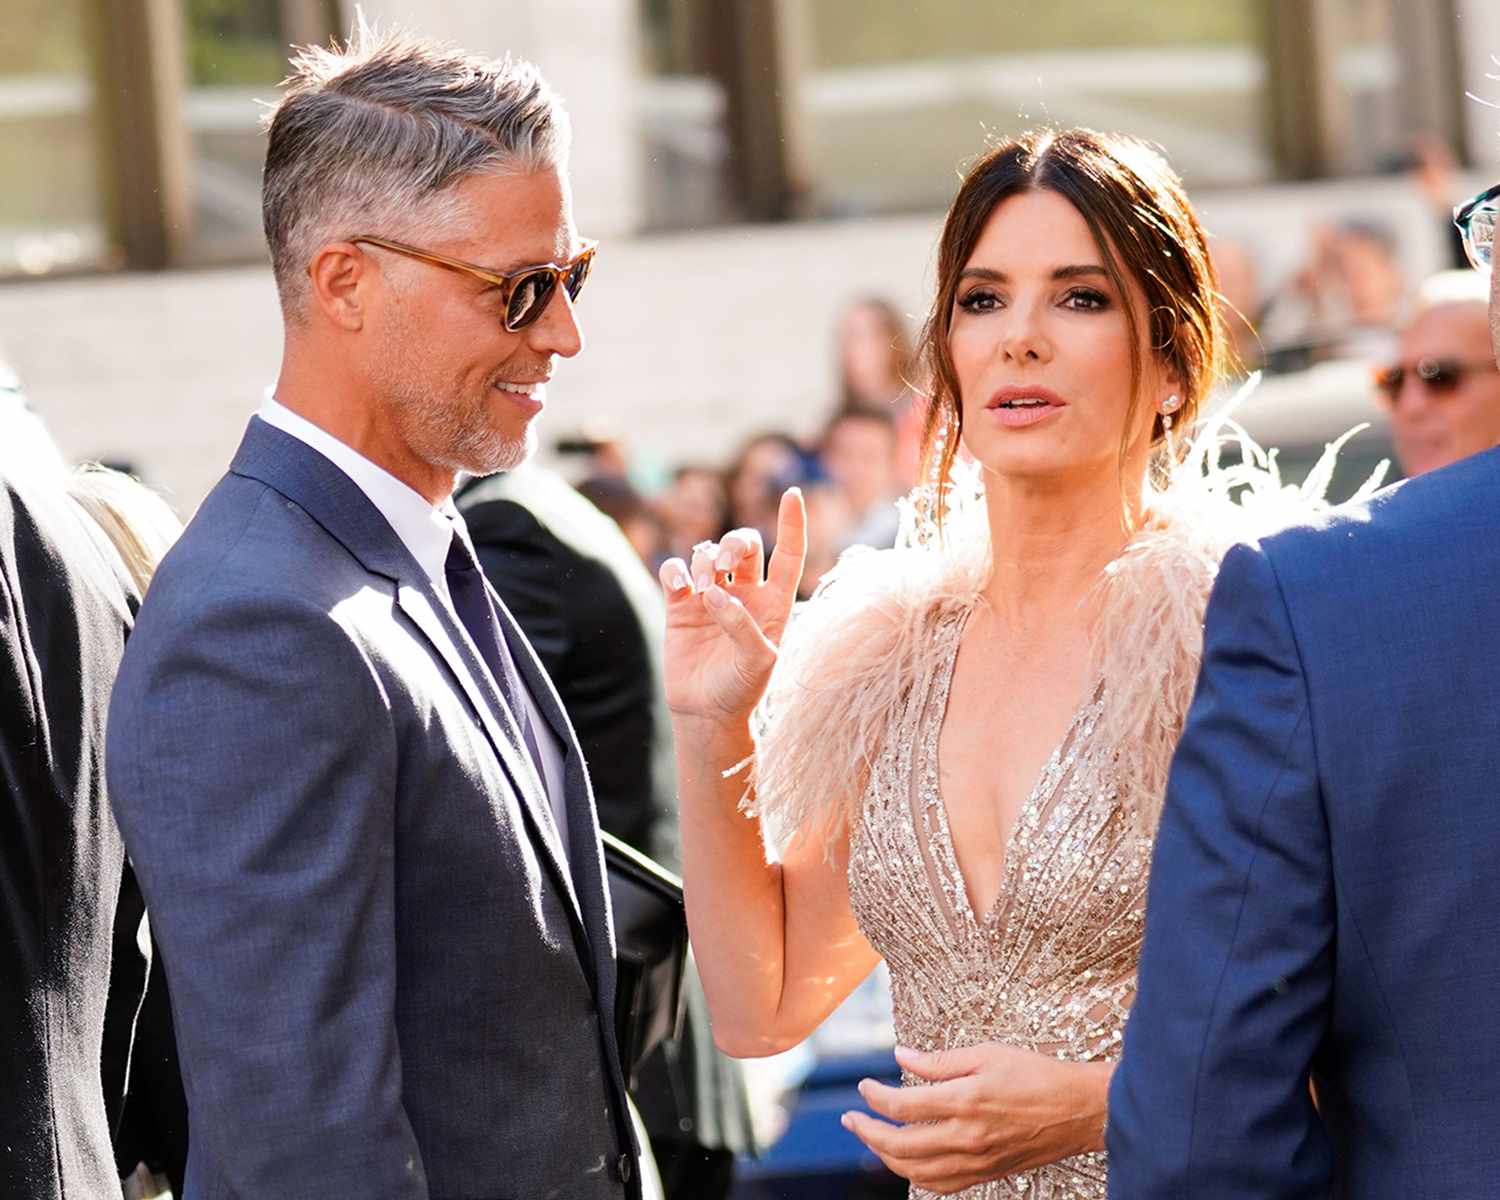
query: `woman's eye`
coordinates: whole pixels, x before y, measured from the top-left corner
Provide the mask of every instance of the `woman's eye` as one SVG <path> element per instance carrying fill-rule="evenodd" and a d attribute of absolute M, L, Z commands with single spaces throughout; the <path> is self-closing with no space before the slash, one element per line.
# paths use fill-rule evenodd
<path fill-rule="evenodd" d="M 960 308 L 970 312 L 987 312 L 992 311 L 1000 305 L 1000 298 L 993 292 L 986 289 L 976 289 L 963 296 L 958 302 Z"/>
<path fill-rule="evenodd" d="M 1069 291 L 1063 299 L 1066 306 L 1077 311 L 1094 311 L 1108 307 L 1108 298 L 1102 292 L 1086 288 L 1076 288 Z"/>

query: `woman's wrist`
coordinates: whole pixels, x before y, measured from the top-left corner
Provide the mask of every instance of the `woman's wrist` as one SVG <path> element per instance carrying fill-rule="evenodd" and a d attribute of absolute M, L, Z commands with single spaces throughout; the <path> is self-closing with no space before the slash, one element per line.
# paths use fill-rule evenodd
<path fill-rule="evenodd" d="M 754 752 L 754 743 L 748 716 L 735 717 L 710 717 L 672 713 L 673 734 L 679 757 L 685 765 L 689 764 L 701 771 L 723 772 L 733 768 Z"/>
<path fill-rule="evenodd" d="M 1108 1109 L 1108 1091 L 1116 1063 L 1108 1061 L 1077 1064 L 1076 1091 L 1076 1103 L 1080 1118 L 1080 1127 L 1083 1143 L 1081 1152 L 1104 1151 Z"/>

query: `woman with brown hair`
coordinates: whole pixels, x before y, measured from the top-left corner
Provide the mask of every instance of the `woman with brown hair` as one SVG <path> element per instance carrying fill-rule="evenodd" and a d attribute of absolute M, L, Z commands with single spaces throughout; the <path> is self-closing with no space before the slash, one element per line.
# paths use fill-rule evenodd
<path fill-rule="evenodd" d="M 740 1056 L 771 1054 L 801 1041 L 884 956 L 890 967 L 900 1062 L 909 1088 L 862 1084 L 865 1099 L 902 1128 L 852 1112 L 844 1121 L 921 1195 L 1105 1197 L 1105 1094 L 1133 993 L 1154 824 L 1201 652 L 1201 617 L 1222 550 L 1246 530 L 1228 488 L 1276 480 L 1219 471 L 1181 437 L 1220 375 L 1224 338 L 1206 240 L 1178 179 L 1153 149 L 1126 137 L 1075 130 L 1029 134 L 995 147 L 970 170 L 949 212 L 939 248 L 937 295 L 921 343 L 931 394 L 923 440 L 930 483 L 917 491 L 897 549 L 847 556 L 788 626 L 804 544 L 801 496 L 783 498 L 777 548 L 763 582 L 760 540 L 744 530 L 661 568 L 668 599 L 667 686 L 677 738 L 688 919 L 720 1046 Z M 975 463 L 956 465 L 960 439 Z M 749 791 L 733 768 L 750 764 Z"/>

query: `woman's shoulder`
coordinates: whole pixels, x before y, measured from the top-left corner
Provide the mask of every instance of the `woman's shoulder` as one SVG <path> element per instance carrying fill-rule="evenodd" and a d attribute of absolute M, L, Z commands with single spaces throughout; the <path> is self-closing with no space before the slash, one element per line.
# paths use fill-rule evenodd
<path fill-rule="evenodd" d="M 797 604 L 783 642 L 782 657 L 785 670 L 802 674 L 814 663 L 819 670 L 843 672 L 887 664 L 892 653 L 918 648 L 920 643 L 936 636 L 946 616 L 971 606 L 978 589 L 972 575 L 934 547 L 903 547 L 875 550 L 857 546 L 845 552 L 809 599 Z"/>
<path fill-rule="evenodd" d="M 848 550 L 811 598 L 798 606 L 782 639 L 777 666 L 755 719 L 756 750 L 748 798 L 774 841 L 796 830 L 811 829 L 825 837 L 852 826 L 874 762 L 899 732 L 912 688 L 930 677 L 948 645 L 945 633 L 974 604 L 978 589 L 973 570 L 949 548 L 907 544 L 891 550 Z"/>
<path fill-rule="evenodd" d="M 1195 687 L 1202 651 L 1204 614 L 1224 556 L 1237 543 L 1257 541 L 1289 527 L 1319 520 L 1332 509 L 1325 496 L 1345 437 L 1331 444 L 1305 480 L 1294 484 L 1282 479 L 1274 452 L 1263 449 L 1229 418 L 1248 388 L 1198 434 L 1163 487 L 1151 490 L 1144 522 L 1121 555 L 1104 571 L 1104 592 L 1093 644 L 1095 677 L 1102 680 L 1107 699 L 1098 734 L 1114 748 L 1121 793 L 1145 830 L 1155 827 L 1170 762 Z M 1383 465 L 1356 495 L 1364 496 L 1380 485 Z"/>

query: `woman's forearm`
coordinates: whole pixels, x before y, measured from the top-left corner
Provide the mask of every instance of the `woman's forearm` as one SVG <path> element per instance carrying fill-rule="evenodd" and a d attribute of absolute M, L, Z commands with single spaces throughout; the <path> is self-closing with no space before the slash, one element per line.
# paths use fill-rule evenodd
<path fill-rule="evenodd" d="M 738 1056 L 768 1055 L 804 1037 L 878 960 L 851 916 L 846 872 L 847 841 L 827 855 L 822 840 L 804 839 L 776 864 L 767 863 L 759 822 L 739 811 L 745 783 L 724 773 L 753 755 L 748 716 L 763 695 L 778 660 L 777 643 L 790 618 L 805 553 L 806 514 L 800 491 L 790 488 L 780 502 L 775 550 L 762 580 L 760 535 L 752 530 L 734 530 L 717 545 L 695 546 L 691 569 L 681 559 L 669 559 L 660 570 L 667 606 L 664 682 L 677 750 L 680 825 L 689 926 L 718 1044 Z"/>
<path fill-rule="evenodd" d="M 738 809 L 746 785 L 743 771 L 725 779 L 725 772 L 754 753 L 748 725 L 730 725 L 675 721 L 683 871 L 689 925 L 696 961 L 709 1004 L 716 1041 L 726 1052 L 743 1058 L 773 1053 L 786 1047 L 775 1029 L 784 980 L 785 940 L 784 901 L 780 866 L 767 863 L 759 823 Z"/>

